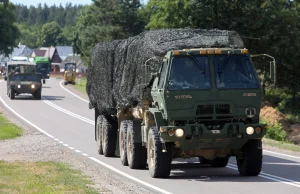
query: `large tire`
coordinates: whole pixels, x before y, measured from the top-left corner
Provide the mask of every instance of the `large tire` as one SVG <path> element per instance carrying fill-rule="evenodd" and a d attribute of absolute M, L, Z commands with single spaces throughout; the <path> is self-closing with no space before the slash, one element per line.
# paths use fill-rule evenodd
<path fill-rule="evenodd" d="M 117 141 L 117 127 L 112 123 L 104 116 L 103 115 L 102 128 L 102 144 L 103 152 L 104 156 L 108 157 L 112 157 L 115 156 L 116 145 Z"/>
<path fill-rule="evenodd" d="M 237 162 L 238 168 L 240 175 L 245 176 L 257 176 L 260 174 L 262 167 L 263 158 L 262 151 L 262 144 L 261 140 L 249 140 L 244 147 L 243 152 L 243 157 L 240 159 L 237 158 Z"/>
<path fill-rule="evenodd" d="M 210 164 L 210 161 L 201 156 L 199 157 L 198 158 L 200 163 L 203 164 Z"/>
<path fill-rule="evenodd" d="M 152 127 L 149 131 L 148 137 L 147 150 L 148 164 L 149 170 L 151 177 L 156 178 L 166 178 L 170 175 L 172 158 L 172 151 L 171 146 L 170 144 L 166 144 L 166 146 L 167 152 L 162 152 L 162 144 L 159 137 L 157 127 Z"/>
<path fill-rule="evenodd" d="M 12 89 L 10 89 L 10 97 L 9 95 L 10 99 L 15 99 L 15 91 Z"/>
<path fill-rule="evenodd" d="M 122 165 L 127 166 L 128 166 L 127 153 L 127 144 L 126 140 L 127 134 L 128 124 L 129 120 L 123 120 L 120 125 L 119 136 L 119 143 L 120 157 Z"/>
<path fill-rule="evenodd" d="M 41 100 L 41 89 L 40 89 L 36 91 L 34 97 L 39 100 Z"/>
<path fill-rule="evenodd" d="M 102 140 L 102 135 L 101 137 L 102 131 L 102 123 L 103 117 L 104 116 L 100 115 L 97 117 L 96 124 L 96 132 L 95 130 L 96 134 L 97 148 L 97 150 L 100 155 L 103 155 Z"/>
<path fill-rule="evenodd" d="M 131 169 L 145 169 L 147 164 L 147 151 L 146 147 L 142 146 L 142 141 L 136 142 L 138 138 L 140 141 L 142 137 L 141 137 L 139 132 L 141 131 L 141 121 L 137 119 L 133 119 L 135 120 L 128 122 L 127 135 L 127 154 L 128 164 Z"/>
<path fill-rule="evenodd" d="M 226 167 L 228 163 L 229 159 L 229 157 L 218 157 L 210 161 L 210 166 L 213 167 Z"/>

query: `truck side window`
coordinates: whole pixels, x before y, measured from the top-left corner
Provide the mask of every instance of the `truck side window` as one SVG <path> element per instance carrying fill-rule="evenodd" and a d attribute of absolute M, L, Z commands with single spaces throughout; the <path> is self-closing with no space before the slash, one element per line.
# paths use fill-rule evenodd
<path fill-rule="evenodd" d="M 166 61 L 164 62 L 163 62 L 160 74 L 158 83 L 158 87 L 159 89 L 163 88 L 165 77 L 166 79 L 167 65 L 167 61 Z"/>

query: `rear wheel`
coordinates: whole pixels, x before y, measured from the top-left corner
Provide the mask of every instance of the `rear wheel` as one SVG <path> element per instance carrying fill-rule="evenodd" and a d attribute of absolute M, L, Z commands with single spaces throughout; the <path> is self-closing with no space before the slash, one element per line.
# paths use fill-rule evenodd
<path fill-rule="evenodd" d="M 242 151 L 243 151 L 242 158 L 237 158 L 237 162 L 238 168 L 240 175 L 245 176 L 257 176 L 259 175 L 261 171 L 263 158 L 262 151 L 262 144 L 261 140 L 255 140 L 257 139 L 253 140 L 249 140 L 244 147 Z"/>
<path fill-rule="evenodd" d="M 119 143 L 120 157 L 122 165 L 127 166 L 128 166 L 127 153 L 127 144 L 126 140 L 128 124 L 129 121 L 127 120 L 123 120 L 120 125 L 119 138 Z"/>
<path fill-rule="evenodd" d="M 166 148 L 167 152 L 162 152 L 162 144 L 159 137 L 157 127 L 153 127 L 149 130 L 148 139 L 147 150 L 148 164 L 149 170 L 151 177 L 156 178 L 165 178 L 169 176 L 170 175 L 172 158 L 172 151 L 171 146 L 170 144 L 166 144 Z"/>
<path fill-rule="evenodd" d="M 205 159 L 205 158 L 201 156 L 199 157 L 198 158 L 200 163 L 203 164 L 210 164 L 209 160 Z"/>
<path fill-rule="evenodd" d="M 113 157 L 115 154 L 117 138 L 117 126 L 110 122 L 109 121 L 106 116 L 103 116 L 102 127 L 102 144 L 103 152 L 104 156 L 109 157 Z"/>
<path fill-rule="evenodd" d="M 100 155 L 103 155 L 102 142 L 102 135 L 101 137 L 102 131 L 102 119 L 103 119 L 102 115 L 100 115 L 97 117 L 96 126 L 96 134 L 97 146 L 97 150 Z"/>
<path fill-rule="evenodd" d="M 135 120 L 129 122 L 128 124 L 127 133 L 127 154 L 128 164 L 131 169 L 142 169 L 146 168 L 147 162 L 147 151 L 146 147 L 142 146 L 140 133 L 141 129 L 141 121 L 137 119 L 133 119 Z M 139 140 L 141 141 L 136 141 Z"/>
<path fill-rule="evenodd" d="M 212 167 L 226 167 L 228 163 L 229 159 L 229 157 L 218 157 L 210 161 L 211 168 Z"/>
<path fill-rule="evenodd" d="M 67 85 L 67 81 L 64 81 L 64 85 Z"/>

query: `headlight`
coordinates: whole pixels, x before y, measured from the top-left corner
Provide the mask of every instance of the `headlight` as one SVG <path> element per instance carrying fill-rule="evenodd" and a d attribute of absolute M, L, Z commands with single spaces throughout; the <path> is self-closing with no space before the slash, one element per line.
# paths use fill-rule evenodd
<path fill-rule="evenodd" d="M 16 86 L 19 88 L 21 88 L 21 85 Z"/>
<path fill-rule="evenodd" d="M 250 126 L 249 125 L 246 129 L 246 133 L 249 135 L 252 135 L 254 132 L 254 128 Z"/>
<path fill-rule="evenodd" d="M 49 76 L 49 74 L 46 75 Z"/>
<path fill-rule="evenodd" d="M 181 138 L 184 134 L 184 130 L 180 128 L 179 128 L 175 130 L 175 133 L 176 137 Z"/>
<path fill-rule="evenodd" d="M 31 88 L 35 88 L 35 85 L 31 85 Z"/>

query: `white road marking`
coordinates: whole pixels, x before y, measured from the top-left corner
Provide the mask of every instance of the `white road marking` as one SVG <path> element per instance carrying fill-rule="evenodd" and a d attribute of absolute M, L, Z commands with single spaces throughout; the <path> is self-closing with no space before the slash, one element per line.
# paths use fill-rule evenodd
<path fill-rule="evenodd" d="M 300 159 L 300 157 L 289 155 L 288 154 L 284 154 L 280 153 L 267 150 L 263 150 L 263 152 L 266 152 L 279 155 L 288 157 L 293 158 Z"/>
<path fill-rule="evenodd" d="M 88 156 L 88 154 L 84 153 L 81 154 L 84 156 Z"/>
<path fill-rule="evenodd" d="M 59 141 L 59 143 L 63 144 L 64 142 L 63 141 Z"/>
<path fill-rule="evenodd" d="M 61 87 L 66 91 L 78 98 L 87 103 L 89 103 L 89 101 L 84 99 L 70 91 L 70 90 L 67 89 L 62 85 L 63 81 L 61 81 L 60 84 Z"/>
<path fill-rule="evenodd" d="M 74 151 L 78 153 L 82 151 L 76 150 Z"/>
<path fill-rule="evenodd" d="M 282 183 L 298 187 L 300 188 L 300 182 L 298 182 L 294 180 L 284 178 L 269 174 L 261 172 L 260 175 L 257 175 L 260 177 L 271 180 Z M 228 164 L 226 167 L 234 170 L 238 170 L 237 166 L 229 163 Z"/>
<path fill-rule="evenodd" d="M 109 169 L 114 171 L 130 179 L 135 181 L 148 187 L 158 191 L 165 194 L 172 194 L 169 192 L 152 185 L 141 180 L 136 178 L 121 171 L 101 161 L 93 157 L 88 157 L 92 160 L 104 166 Z"/>
<path fill-rule="evenodd" d="M 74 150 L 74 148 L 72 147 L 68 147 L 69 149 Z"/>
<path fill-rule="evenodd" d="M 60 111 L 76 118 L 88 123 L 92 125 L 95 125 L 94 121 L 87 118 L 86 118 L 74 113 L 60 107 L 47 100 L 46 98 L 42 97 L 43 101 L 44 102 L 50 106 Z"/>
<path fill-rule="evenodd" d="M 60 140 L 56 138 L 54 140 L 58 141 Z"/>
<path fill-rule="evenodd" d="M 66 144 L 62 144 L 67 147 L 70 145 Z"/>

